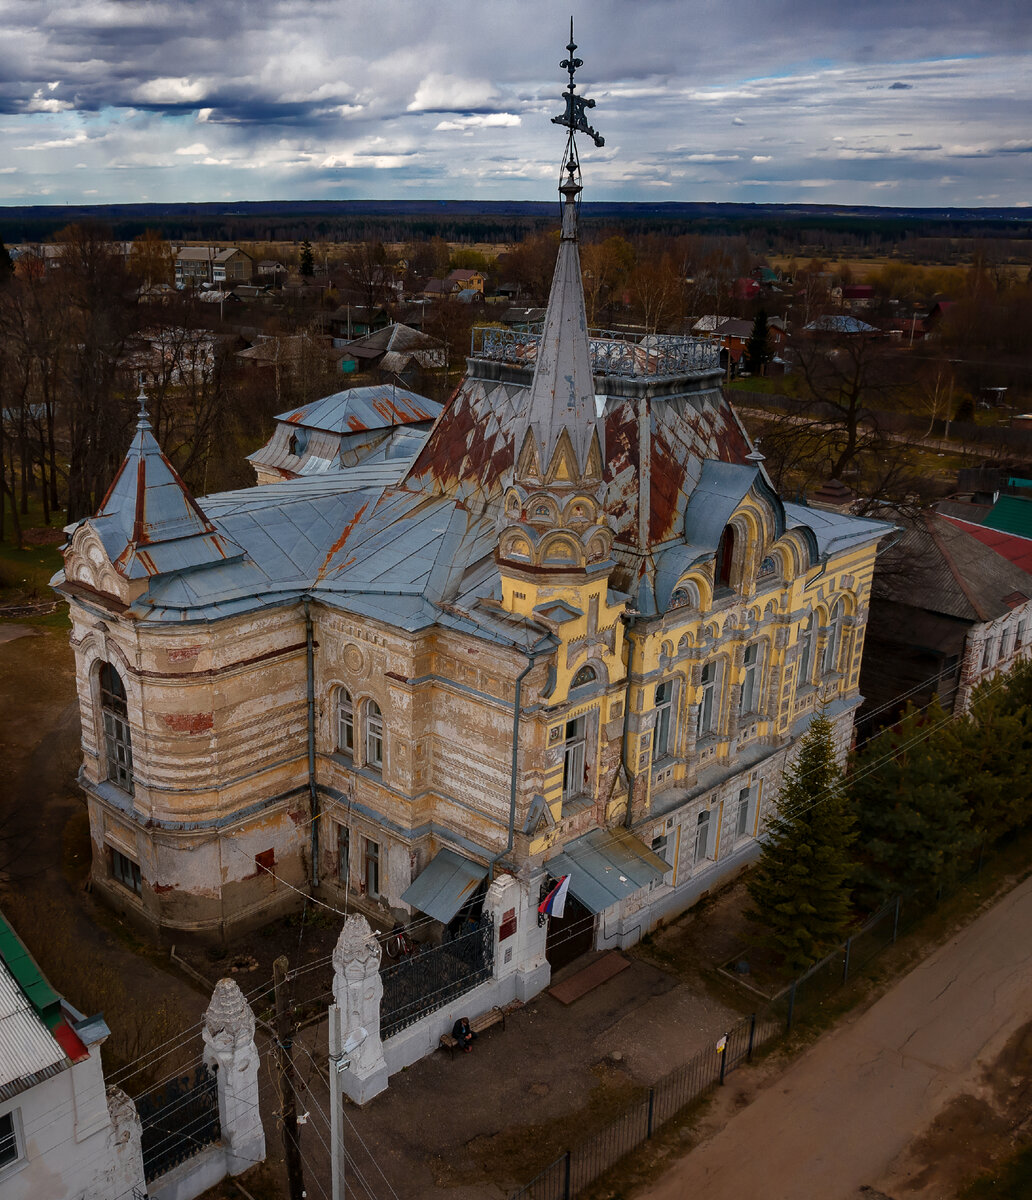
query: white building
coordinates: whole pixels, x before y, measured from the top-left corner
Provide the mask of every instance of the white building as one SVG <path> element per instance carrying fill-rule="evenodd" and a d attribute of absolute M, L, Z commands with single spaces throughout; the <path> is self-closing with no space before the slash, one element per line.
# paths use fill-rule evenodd
<path fill-rule="evenodd" d="M 140 1124 L 132 1100 L 117 1088 L 106 1088 L 101 1063 L 101 1047 L 110 1031 L 101 1017 L 86 1018 L 65 1001 L 50 986 L 10 926 L 0 916 L 0 1194 L 4 1200 L 113 1200 L 117 1197 L 135 1200 L 146 1196 L 140 1140 Z"/>

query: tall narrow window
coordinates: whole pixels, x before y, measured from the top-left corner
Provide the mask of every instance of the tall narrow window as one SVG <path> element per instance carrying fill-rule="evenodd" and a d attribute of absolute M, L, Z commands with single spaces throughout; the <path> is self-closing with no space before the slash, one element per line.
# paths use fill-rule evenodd
<path fill-rule="evenodd" d="M 732 567 L 734 554 L 735 534 L 733 526 L 727 525 L 721 536 L 716 553 L 715 566 L 715 583 L 716 587 L 730 588 L 731 584 Z"/>
<path fill-rule="evenodd" d="M 753 643 L 745 648 L 743 663 L 744 668 L 742 682 L 740 709 L 741 714 L 757 712 L 760 667 L 759 660 L 759 643 Z"/>
<path fill-rule="evenodd" d="M 673 695 L 673 681 L 667 681 L 655 687 L 655 704 L 657 712 L 653 761 L 669 756 L 672 752 L 671 738 Z"/>
<path fill-rule="evenodd" d="M 750 829 L 751 789 L 747 787 L 740 790 L 737 802 L 735 830 L 736 839 L 748 836 Z"/>
<path fill-rule="evenodd" d="M 981 669 L 984 670 L 991 666 L 994 660 L 994 648 L 995 644 L 994 640 L 990 638 L 984 644 L 984 649 L 982 658 Z"/>
<path fill-rule="evenodd" d="M 350 871 L 350 828 L 345 825 L 337 825 L 338 857 L 337 875 L 339 880 L 346 885 L 349 879 Z"/>
<path fill-rule="evenodd" d="M 352 696 L 345 688 L 339 688 L 337 695 L 337 703 L 338 733 L 337 744 L 339 752 L 353 757 L 355 736 L 354 723 L 354 708 Z"/>
<path fill-rule="evenodd" d="M 837 671 L 842 638 L 843 608 L 842 601 L 838 601 L 832 611 L 825 646 L 822 668 L 823 674 L 829 674 Z"/>
<path fill-rule="evenodd" d="M 586 789 L 586 724 L 584 716 L 566 723 L 564 755 L 563 784 L 563 799 L 565 800 L 582 795 Z"/>
<path fill-rule="evenodd" d="M 382 768 L 383 762 L 383 724 L 382 713 L 378 705 L 373 701 L 368 701 L 366 711 L 366 742 L 365 749 L 366 765 L 378 769 Z"/>
<path fill-rule="evenodd" d="M 380 896 L 380 844 L 370 839 L 365 839 L 364 846 L 364 878 L 366 895 L 375 898 Z"/>
<path fill-rule="evenodd" d="M 714 729 L 717 713 L 716 693 L 717 675 L 717 664 L 712 662 L 706 664 L 703 668 L 701 676 L 701 692 L 698 711 L 697 730 L 698 736 L 703 737 Z"/>
<path fill-rule="evenodd" d="M 129 794 L 133 793 L 131 735 L 127 712 L 127 697 L 123 683 L 118 673 L 110 663 L 104 663 L 101 667 L 99 679 L 104 737 L 107 778 Z"/>
<path fill-rule="evenodd" d="M 803 628 L 800 639 L 800 648 L 801 646 L 797 683 L 800 687 L 808 685 L 811 681 L 814 655 L 814 645 L 816 634 L 816 623 L 815 616 L 811 612 Z"/>
<path fill-rule="evenodd" d="M 710 823 L 711 813 L 707 810 L 698 813 L 693 860 L 695 864 L 699 864 L 709 857 Z"/>

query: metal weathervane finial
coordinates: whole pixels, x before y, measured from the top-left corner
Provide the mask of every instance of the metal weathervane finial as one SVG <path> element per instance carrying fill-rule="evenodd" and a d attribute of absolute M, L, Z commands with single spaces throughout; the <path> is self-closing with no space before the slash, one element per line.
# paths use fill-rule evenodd
<path fill-rule="evenodd" d="M 562 115 L 552 118 L 552 123 L 566 127 L 569 131 L 566 160 L 563 167 L 572 175 L 577 171 L 578 165 L 574 141 L 575 132 L 583 132 L 593 139 L 595 145 L 600 148 L 604 146 L 604 139 L 588 122 L 585 114 L 587 109 L 595 108 L 595 100 L 576 95 L 575 71 L 584 64 L 575 54 L 577 47 L 573 37 L 573 20 L 571 16 L 570 29 L 570 40 L 567 47 L 568 57 L 560 62 L 560 67 L 569 72 L 569 82 L 567 90 L 562 93 L 567 108 Z"/>

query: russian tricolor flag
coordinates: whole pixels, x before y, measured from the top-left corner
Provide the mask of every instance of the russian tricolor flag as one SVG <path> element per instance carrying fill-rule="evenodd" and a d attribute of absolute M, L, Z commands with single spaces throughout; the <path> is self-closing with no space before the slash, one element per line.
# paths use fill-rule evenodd
<path fill-rule="evenodd" d="M 564 915 L 565 903 L 569 888 L 570 876 L 565 874 L 552 889 L 538 907 L 539 915 L 554 916 L 561 919 Z"/>

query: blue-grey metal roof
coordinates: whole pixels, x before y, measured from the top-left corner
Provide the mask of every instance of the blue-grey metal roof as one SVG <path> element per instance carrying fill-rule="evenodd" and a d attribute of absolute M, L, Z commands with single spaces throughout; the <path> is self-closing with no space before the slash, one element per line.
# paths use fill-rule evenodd
<path fill-rule="evenodd" d="M 652 883 L 660 881 L 670 868 L 666 862 L 626 829 L 620 827 L 611 829 L 595 829 L 567 844 L 559 854 L 547 860 L 544 865 L 554 878 L 570 875 L 569 891 L 591 912 L 600 913 Z"/>
<path fill-rule="evenodd" d="M 472 861 L 447 848 L 440 850 L 402 895 L 402 901 L 446 925 L 471 897 L 488 873 L 487 867 Z"/>
<path fill-rule="evenodd" d="M 891 523 L 794 503 L 785 503 L 786 527 L 790 529 L 805 527 L 815 536 L 821 557 L 883 538 L 895 528 Z"/>
<path fill-rule="evenodd" d="M 442 410 L 441 404 L 401 387 L 386 384 L 343 390 L 299 408 L 277 415 L 276 420 L 289 424 L 341 434 L 435 420 Z"/>
<path fill-rule="evenodd" d="M 220 564 L 241 555 L 241 548 L 215 528 L 192 496 L 154 439 L 147 416 L 141 412 L 134 440 L 96 516 L 90 520 L 115 568 L 126 578 L 139 579 L 208 564 Z"/>

